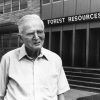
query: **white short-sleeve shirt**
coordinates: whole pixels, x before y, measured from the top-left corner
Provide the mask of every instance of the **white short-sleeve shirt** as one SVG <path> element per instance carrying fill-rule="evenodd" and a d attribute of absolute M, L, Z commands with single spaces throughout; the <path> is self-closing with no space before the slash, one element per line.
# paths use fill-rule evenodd
<path fill-rule="evenodd" d="M 2 57 L 0 65 L 0 96 L 4 96 L 4 100 L 57 100 L 57 95 L 61 94 L 69 90 L 70 88 L 63 69 L 62 64 L 61 58 L 56 54 L 46 49 L 42 48 L 41 49 L 41 54 L 34 60 L 29 58 L 25 50 L 25 45 L 21 45 L 23 46 L 19 48 L 11 51 L 7 53 Z"/>

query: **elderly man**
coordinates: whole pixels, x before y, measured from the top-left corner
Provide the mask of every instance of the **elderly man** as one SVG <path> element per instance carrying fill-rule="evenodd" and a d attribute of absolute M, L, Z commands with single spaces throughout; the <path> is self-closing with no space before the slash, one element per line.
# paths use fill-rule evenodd
<path fill-rule="evenodd" d="M 38 15 L 33 14 L 31 15 L 26 15 L 21 18 L 18 22 L 19 36 L 22 41 L 23 41 L 23 45 L 20 47 L 14 50 L 10 51 L 4 55 L 3 56 L 1 60 L 0 67 L 0 100 L 65 100 L 64 97 L 64 93 L 70 89 L 70 88 L 63 69 L 62 64 L 61 58 L 56 54 L 44 48 L 43 47 L 44 40 L 45 38 L 44 28 L 44 24 L 43 22 Z"/>

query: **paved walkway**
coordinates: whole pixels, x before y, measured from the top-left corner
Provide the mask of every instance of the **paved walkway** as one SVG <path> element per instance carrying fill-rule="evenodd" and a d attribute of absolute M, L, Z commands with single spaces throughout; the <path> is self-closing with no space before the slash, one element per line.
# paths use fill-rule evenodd
<path fill-rule="evenodd" d="M 64 100 L 77 100 L 79 98 L 83 97 L 90 96 L 98 94 L 99 93 L 85 91 L 82 90 L 72 89 L 69 91 L 67 92 L 69 93 L 65 93 L 65 97 L 66 99 Z M 86 100 L 88 99 L 83 99 Z"/>

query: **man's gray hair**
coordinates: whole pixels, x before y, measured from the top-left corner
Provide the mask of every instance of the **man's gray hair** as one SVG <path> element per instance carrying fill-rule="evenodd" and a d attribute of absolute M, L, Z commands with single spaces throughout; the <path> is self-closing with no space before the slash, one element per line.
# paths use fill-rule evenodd
<path fill-rule="evenodd" d="M 19 31 L 19 34 L 22 34 L 23 30 L 25 25 L 27 25 L 27 23 L 36 21 L 40 21 L 43 27 L 44 30 L 44 24 L 40 17 L 41 16 L 39 16 L 35 14 L 30 14 L 28 15 L 23 16 L 20 20 L 19 18 L 19 21 L 17 23 Z"/>

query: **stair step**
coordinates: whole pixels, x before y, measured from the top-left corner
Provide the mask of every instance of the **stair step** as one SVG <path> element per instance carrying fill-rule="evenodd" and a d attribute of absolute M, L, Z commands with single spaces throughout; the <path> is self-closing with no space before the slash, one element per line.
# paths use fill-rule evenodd
<path fill-rule="evenodd" d="M 98 92 L 96 93 L 100 92 L 100 88 L 89 87 L 78 85 L 70 84 L 70 87 L 74 89 L 84 90 L 94 92 Z"/>
<path fill-rule="evenodd" d="M 68 79 L 69 83 L 69 84 L 73 84 L 78 85 L 89 87 L 100 88 L 100 83 L 92 82 L 88 82 L 84 81 L 74 80 Z"/>
<path fill-rule="evenodd" d="M 87 81 L 92 82 L 100 83 L 100 78 L 94 78 L 88 77 L 76 76 L 70 75 L 66 75 L 68 79 L 73 80 L 82 81 L 84 81 L 89 82 Z"/>
<path fill-rule="evenodd" d="M 89 73 L 79 72 L 66 71 L 65 70 L 66 75 L 81 76 L 84 77 L 91 77 L 96 78 L 100 78 L 100 74 Z"/>
<path fill-rule="evenodd" d="M 100 93 L 100 69 L 89 68 L 85 68 L 73 67 L 64 67 L 64 69 L 66 74 L 67 80 L 68 78 L 69 83 L 72 88 L 81 89 L 96 91 L 98 92 L 99 91 Z"/>
<path fill-rule="evenodd" d="M 64 67 L 65 71 L 80 72 L 89 73 L 100 74 L 100 69 L 87 68 L 83 68 L 73 67 Z"/>

